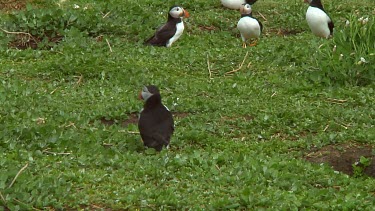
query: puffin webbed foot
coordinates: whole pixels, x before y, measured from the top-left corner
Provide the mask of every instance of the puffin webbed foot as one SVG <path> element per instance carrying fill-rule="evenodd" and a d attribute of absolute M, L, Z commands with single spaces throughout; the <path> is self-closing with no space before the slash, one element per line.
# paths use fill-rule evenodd
<path fill-rule="evenodd" d="M 257 45 L 257 40 L 255 40 L 255 41 L 249 44 L 249 46 L 251 46 L 252 47 Z"/>

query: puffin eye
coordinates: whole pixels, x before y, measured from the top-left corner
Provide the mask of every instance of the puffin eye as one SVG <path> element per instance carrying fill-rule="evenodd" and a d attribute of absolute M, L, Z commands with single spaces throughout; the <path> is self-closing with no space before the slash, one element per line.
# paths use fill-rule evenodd
<path fill-rule="evenodd" d="M 179 11 L 179 8 L 177 8 L 177 11 Z"/>

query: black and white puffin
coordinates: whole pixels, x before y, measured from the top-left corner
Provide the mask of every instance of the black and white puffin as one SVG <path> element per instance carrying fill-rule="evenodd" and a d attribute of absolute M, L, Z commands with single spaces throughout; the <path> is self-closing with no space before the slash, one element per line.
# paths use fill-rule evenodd
<path fill-rule="evenodd" d="M 237 28 L 240 32 L 242 40 L 242 47 L 245 48 L 247 47 L 246 41 L 253 38 L 258 39 L 260 36 L 263 29 L 263 26 L 261 22 L 252 16 L 252 9 L 250 4 L 245 4 L 240 8 L 241 16 L 241 17 L 237 24 Z M 252 46 L 256 45 L 256 41 L 255 43 L 249 45 Z"/>
<path fill-rule="evenodd" d="M 225 7 L 230 8 L 228 9 L 233 9 L 237 10 L 240 9 L 243 4 L 247 4 L 246 3 L 251 5 L 255 3 L 258 0 L 221 0 L 222 5 Z"/>
<path fill-rule="evenodd" d="M 309 6 L 306 12 L 306 19 L 309 26 L 313 34 L 319 37 L 326 38 L 328 38 L 333 35 L 333 33 L 334 23 L 325 11 L 321 2 L 321 0 L 304 0 L 305 2 L 309 4 Z"/>
<path fill-rule="evenodd" d="M 173 117 L 170 111 L 162 104 L 161 97 L 159 90 L 156 86 L 152 85 L 144 86 L 139 96 L 139 98 L 145 101 L 143 110 L 141 112 L 139 118 L 138 126 L 141 137 L 145 147 L 153 148 L 158 151 L 161 151 L 163 147 L 165 147 L 169 145 L 171 137 L 174 131 L 174 122 Z"/>
<path fill-rule="evenodd" d="M 170 47 L 175 41 L 179 39 L 182 34 L 184 30 L 184 28 L 183 17 L 187 18 L 190 16 L 187 10 L 184 10 L 182 7 L 178 6 L 172 6 L 169 11 L 167 23 L 160 27 L 152 37 L 148 39 L 145 43 L 146 44 L 157 46 L 161 46 Z"/>

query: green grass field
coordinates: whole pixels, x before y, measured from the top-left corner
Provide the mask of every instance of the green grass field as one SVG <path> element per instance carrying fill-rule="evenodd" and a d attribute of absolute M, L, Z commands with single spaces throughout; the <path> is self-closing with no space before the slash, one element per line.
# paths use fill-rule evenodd
<path fill-rule="evenodd" d="M 50 0 L 33 2 L 20 10 L 2 8 L 0 18 L 0 173 L 0 210 L 94 210 L 175 209 L 212 210 L 221 209 L 276 210 L 372 210 L 375 206 L 375 179 L 364 175 L 351 176 L 334 170 L 327 164 L 312 164 L 304 158 L 312 151 L 329 145 L 352 144 L 375 147 L 375 47 L 374 1 L 326 0 L 322 3 L 336 24 L 334 39 L 324 40 L 312 35 L 305 20 L 305 12 L 308 6 L 301 0 L 259 0 L 253 7 L 253 13 L 265 26 L 257 46 L 243 49 L 236 25 L 240 16 L 239 11 L 222 8 L 220 1 L 193 0 L 180 2 L 156 0 L 136 1 Z M 161 91 L 164 103 L 174 114 L 176 127 L 170 148 L 159 153 L 143 149 L 136 123 L 136 115 L 144 106 L 137 96 L 143 85 L 156 84 Z M 157 27 L 166 21 L 167 9 L 177 3 L 187 9 L 192 17 L 185 21 L 185 33 L 171 48 L 144 46 L 143 41 L 152 35 Z M 361 17 L 370 18 L 366 25 L 357 20 Z"/>

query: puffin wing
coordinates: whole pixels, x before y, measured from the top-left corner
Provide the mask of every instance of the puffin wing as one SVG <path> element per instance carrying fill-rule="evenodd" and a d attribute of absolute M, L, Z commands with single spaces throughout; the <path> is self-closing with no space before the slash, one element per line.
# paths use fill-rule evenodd
<path fill-rule="evenodd" d="M 166 46 L 167 43 L 169 39 L 173 37 L 177 30 L 175 25 L 172 24 L 174 23 L 168 22 L 166 24 L 161 27 L 156 31 L 155 35 L 150 38 L 146 41 L 146 45 L 147 44 L 158 46 Z"/>
<path fill-rule="evenodd" d="M 159 142 L 165 144 L 163 145 L 168 145 L 170 141 L 170 139 L 174 131 L 174 122 L 173 117 L 170 111 L 162 109 L 165 111 L 159 113 L 165 113 L 162 115 L 166 118 L 163 118 L 160 122 L 155 128 L 155 132 L 153 133 L 153 137 L 158 140 L 159 140 Z"/>
<path fill-rule="evenodd" d="M 246 0 L 246 4 L 247 3 L 251 5 L 252 5 L 258 0 Z"/>
<path fill-rule="evenodd" d="M 155 132 L 150 134 L 144 135 L 142 135 L 142 139 L 144 143 L 145 146 L 156 149 L 158 151 L 162 150 L 162 147 L 168 145 L 168 142 L 163 135 L 157 132 Z"/>
<path fill-rule="evenodd" d="M 263 29 L 263 23 L 262 25 L 261 21 L 258 20 L 260 19 L 255 18 L 257 21 L 260 27 L 260 30 L 262 33 Z"/>
<path fill-rule="evenodd" d="M 169 111 L 162 109 L 157 111 L 160 117 L 152 120 L 149 115 L 145 114 L 139 121 L 139 129 L 141 133 L 141 136 L 145 146 L 154 148 L 159 151 L 162 150 L 162 146 L 167 146 L 169 143 L 174 130 L 174 123 L 172 115 Z"/>
<path fill-rule="evenodd" d="M 329 20 L 328 21 L 328 27 L 330 31 L 330 35 L 334 34 L 333 33 L 334 24 L 330 17 L 327 15 Z"/>

